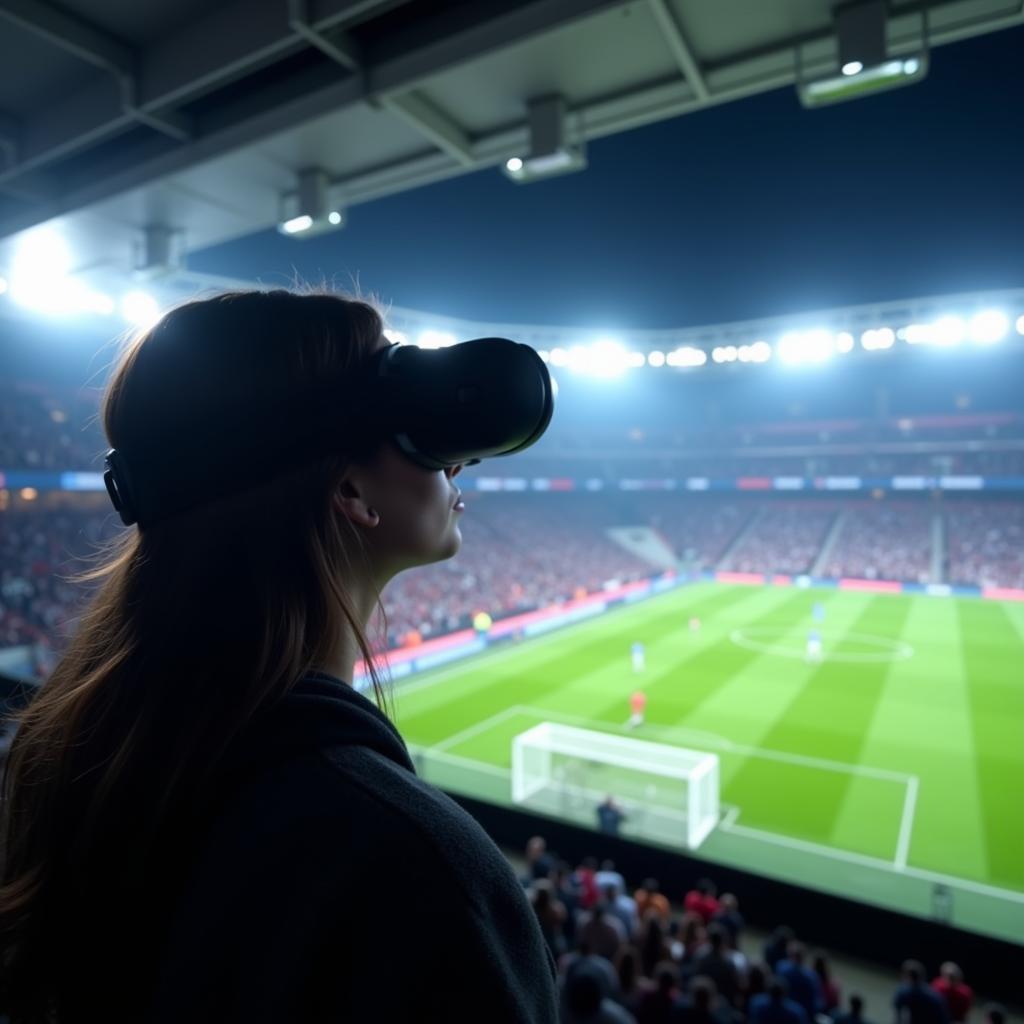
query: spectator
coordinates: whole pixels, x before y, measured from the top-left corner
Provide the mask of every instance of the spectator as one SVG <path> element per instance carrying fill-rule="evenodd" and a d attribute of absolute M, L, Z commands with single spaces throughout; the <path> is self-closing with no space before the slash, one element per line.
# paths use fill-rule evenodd
<path fill-rule="evenodd" d="M 834 1016 L 834 1020 L 835 1024 L 871 1024 L 863 1017 L 863 1010 L 864 1002 L 862 997 L 857 994 L 851 994 L 849 998 L 849 1010 L 844 1013 L 839 1013 Z"/>
<path fill-rule="evenodd" d="M 787 958 L 777 963 L 776 974 L 786 985 L 789 998 L 800 1005 L 804 1010 L 808 1019 L 812 1020 L 821 1007 L 821 988 L 817 974 L 806 965 L 806 950 L 802 943 L 795 940 L 790 942 L 787 948 Z"/>
<path fill-rule="evenodd" d="M 585 915 L 578 931 L 581 943 L 586 943 L 590 950 L 609 961 L 613 961 L 620 945 L 626 941 L 627 937 L 624 927 L 619 919 L 610 913 L 606 904 L 598 902 L 589 914 Z"/>
<path fill-rule="evenodd" d="M 596 880 L 597 862 L 594 857 L 587 857 L 581 863 L 574 874 L 574 879 L 579 896 L 580 907 L 584 910 L 590 910 L 600 897 L 600 891 Z"/>
<path fill-rule="evenodd" d="M 830 967 L 824 954 L 819 952 L 813 959 L 813 969 L 818 978 L 821 996 L 821 1004 L 820 1009 L 827 1014 L 831 1015 L 840 1006 L 840 985 L 832 978 Z"/>
<path fill-rule="evenodd" d="M 747 972 L 745 982 L 738 1001 L 739 1008 L 745 1016 L 749 1016 L 750 1004 L 754 998 L 766 992 L 769 984 L 770 972 L 765 964 L 758 962 L 751 964 Z"/>
<path fill-rule="evenodd" d="M 618 980 L 618 1000 L 625 1009 L 635 1015 L 639 1008 L 640 1001 L 645 993 L 651 989 L 651 983 L 642 975 L 640 954 L 635 946 L 627 945 L 620 947 L 615 964 Z"/>
<path fill-rule="evenodd" d="M 714 914 L 712 920 L 726 929 L 732 947 L 738 947 L 739 939 L 745 923 L 743 916 L 739 911 L 737 897 L 731 893 L 725 893 L 720 898 L 718 911 Z"/>
<path fill-rule="evenodd" d="M 642 997 L 636 1017 L 638 1024 L 668 1024 L 672 1019 L 675 1004 L 679 996 L 678 986 L 679 976 L 677 967 L 672 962 L 663 962 L 656 967 L 654 974 L 654 987 Z"/>
<path fill-rule="evenodd" d="M 578 913 L 580 909 L 580 896 L 578 888 L 574 883 L 574 876 L 568 864 L 560 860 L 556 865 L 552 878 L 555 891 L 555 895 L 565 908 L 566 914 L 563 926 L 563 933 L 568 946 L 575 946 L 576 936 L 576 924 Z"/>
<path fill-rule="evenodd" d="M 613 860 L 606 859 L 601 862 L 600 870 L 595 873 L 595 881 L 600 891 L 603 891 L 608 885 L 613 885 L 617 888 L 619 892 L 626 892 L 626 883 L 621 873 L 617 871 Z"/>
<path fill-rule="evenodd" d="M 649 913 L 645 920 L 640 948 L 641 962 L 644 974 L 648 977 L 652 977 L 659 962 L 673 959 L 671 948 L 667 942 L 665 932 L 660 919 L 656 914 Z"/>
<path fill-rule="evenodd" d="M 528 880 L 545 879 L 549 877 L 554 866 L 554 861 L 547 851 L 546 840 L 540 836 L 535 836 L 530 838 L 527 844 L 525 854 L 527 869 Z"/>
<path fill-rule="evenodd" d="M 893 1003 L 899 1024 L 947 1024 L 948 1020 L 946 1005 L 940 995 L 925 982 L 925 972 L 922 964 L 914 960 L 906 960 L 902 966 L 903 982 L 894 994 Z"/>
<path fill-rule="evenodd" d="M 713 882 L 706 878 L 698 879 L 694 888 L 686 893 L 684 900 L 684 909 L 699 916 L 706 926 L 720 909 L 720 904 L 716 897 L 717 889 Z"/>
<path fill-rule="evenodd" d="M 613 796 L 609 794 L 602 803 L 597 806 L 598 830 L 604 834 L 618 836 L 621 823 L 627 818 L 624 812 L 615 802 Z"/>
<path fill-rule="evenodd" d="M 641 887 L 635 891 L 634 897 L 637 907 L 637 913 L 642 921 L 645 917 L 648 909 L 652 909 L 662 917 L 663 923 L 667 924 L 671 913 L 671 908 L 667 897 L 660 892 L 659 882 L 652 878 L 646 878 Z"/>
<path fill-rule="evenodd" d="M 709 978 L 724 1001 L 731 1006 L 734 1002 L 739 988 L 738 972 L 727 947 L 727 933 L 720 925 L 712 925 L 708 930 L 708 943 L 704 952 L 695 959 L 693 966 L 693 974 Z"/>
<path fill-rule="evenodd" d="M 732 1024 L 736 1019 L 735 1013 L 720 1001 L 713 981 L 709 978 L 698 975 L 690 980 L 687 993 L 676 1002 L 671 1020 L 675 1024 Z"/>
<path fill-rule="evenodd" d="M 557 899 L 553 884 L 549 879 L 544 878 L 534 881 L 531 892 L 531 902 L 541 928 L 541 932 L 548 947 L 556 960 L 565 950 L 564 926 L 567 914 L 564 905 Z"/>
<path fill-rule="evenodd" d="M 764 959 L 769 968 L 774 972 L 779 962 L 785 958 L 789 944 L 795 937 L 793 930 L 787 926 L 783 925 L 775 928 L 764 948 Z"/>
<path fill-rule="evenodd" d="M 602 956 L 595 955 L 585 941 L 581 941 L 576 951 L 569 953 L 562 957 L 559 963 L 559 969 L 563 979 L 568 979 L 573 972 L 584 967 L 591 969 L 599 974 L 603 980 L 603 993 L 613 998 L 617 994 L 618 986 L 617 975 L 611 962 Z"/>
<path fill-rule="evenodd" d="M 956 963 L 948 961 L 941 964 L 939 976 L 933 980 L 932 987 L 945 1002 L 950 1020 L 956 1024 L 961 1024 L 966 1021 L 973 1002 L 973 990 L 964 981 L 962 971 Z"/>
<path fill-rule="evenodd" d="M 785 983 L 776 978 L 769 984 L 766 992 L 754 997 L 750 1001 L 748 1011 L 749 1024 L 810 1024 L 810 1019 L 802 1006 L 786 995 Z"/>
<path fill-rule="evenodd" d="M 685 913 L 682 919 L 680 927 L 680 936 L 684 949 L 684 960 L 692 960 L 704 944 L 706 939 L 706 931 L 702 920 L 699 915 L 692 913 Z"/>
<path fill-rule="evenodd" d="M 592 964 L 583 962 L 565 977 L 560 1017 L 563 1024 L 635 1024 L 635 1018 L 622 1007 L 610 999 L 606 991 L 606 980 L 601 971 Z"/>

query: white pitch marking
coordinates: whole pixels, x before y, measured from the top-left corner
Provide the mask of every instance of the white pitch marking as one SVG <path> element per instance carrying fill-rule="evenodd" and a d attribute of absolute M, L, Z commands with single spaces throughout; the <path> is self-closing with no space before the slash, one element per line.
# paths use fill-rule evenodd
<path fill-rule="evenodd" d="M 511 717 L 522 714 L 522 708 L 518 706 L 513 706 L 453 734 L 433 747 L 427 748 L 428 752 L 444 751 L 488 730 L 499 722 Z"/>
<path fill-rule="evenodd" d="M 902 871 L 906 870 L 919 785 L 919 778 L 910 776 L 907 781 L 907 786 L 896 853 L 895 860 L 896 870 Z"/>

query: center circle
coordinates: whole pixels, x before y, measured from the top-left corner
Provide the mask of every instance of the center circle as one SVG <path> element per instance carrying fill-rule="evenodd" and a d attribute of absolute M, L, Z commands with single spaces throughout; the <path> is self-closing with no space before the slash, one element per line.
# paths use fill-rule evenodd
<path fill-rule="evenodd" d="M 914 648 L 906 642 L 866 633 L 852 632 L 831 635 L 826 631 L 819 631 L 821 636 L 821 662 L 878 663 L 907 660 L 914 655 Z M 761 653 L 803 661 L 807 659 L 807 650 L 802 640 L 788 627 L 753 627 L 735 628 L 730 634 L 731 642 L 742 648 Z"/>

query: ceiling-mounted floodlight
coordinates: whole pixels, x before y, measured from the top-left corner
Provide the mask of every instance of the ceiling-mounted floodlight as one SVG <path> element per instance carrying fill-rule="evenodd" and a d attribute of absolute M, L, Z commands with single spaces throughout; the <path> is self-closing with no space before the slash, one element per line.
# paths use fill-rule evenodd
<path fill-rule="evenodd" d="M 312 237 L 341 227 L 344 223 L 344 213 L 337 204 L 332 202 L 330 194 L 331 189 L 327 175 L 322 169 L 308 169 L 298 174 L 298 190 L 282 196 L 277 230 L 292 237 Z"/>
<path fill-rule="evenodd" d="M 921 43 L 919 49 L 911 55 L 898 58 L 889 56 L 886 37 L 887 17 L 886 0 L 859 0 L 835 9 L 835 21 L 838 53 L 836 70 L 815 78 L 805 78 L 802 69 L 798 67 L 797 91 L 802 104 L 807 107 L 816 107 L 857 98 L 922 80 L 928 71 L 927 14 L 924 10 L 921 15 Z M 802 49 L 797 46 L 798 64 Z"/>
<path fill-rule="evenodd" d="M 551 96 L 532 101 L 529 105 L 529 123 L 530 145 L 529 153 L 510 157 L 503 165 L 503 172 L 515 182 L 524 183 L 583 169 L 587 166 L 584 143 L 569 143 L 566 138 L 566 112 L 565 101 L 562 96 Z"/>
<path fill-rule="evenodd" d="M 183 233 L 175 230 L 163 224 L 150 224 L 144 228 L 142 237 L 136 249 L 136 257 L 133 273 L 137 280 L 148 281 L 167 276 L 181 269 L 184 265 L 183 250 Z"/>

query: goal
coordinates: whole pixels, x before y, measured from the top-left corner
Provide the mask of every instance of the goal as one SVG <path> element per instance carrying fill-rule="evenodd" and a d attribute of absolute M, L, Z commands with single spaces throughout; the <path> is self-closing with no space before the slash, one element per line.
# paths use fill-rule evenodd
<path fill-rule="evenodd" d="M 616 734 L 544 722 L 514 737 L 512 744 L 512 802 L 551 815 L 594 828 L 599 804 L 610 794 L 625 815 L 619 831 L 629 837 L 696 850 L 719 820 L 719 760 L 716 754 Z"/>

